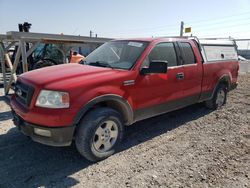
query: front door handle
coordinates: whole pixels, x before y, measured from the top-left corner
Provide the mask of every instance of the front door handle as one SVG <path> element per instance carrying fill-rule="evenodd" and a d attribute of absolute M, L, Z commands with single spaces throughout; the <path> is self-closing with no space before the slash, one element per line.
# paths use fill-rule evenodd
<path fill-rule="evenodd" d="M 183 80 L 184 78 L 184 73 L 182 71 L 181 73 L 177 73 L 176 76 L 177 79 L 179 80 Z"/>

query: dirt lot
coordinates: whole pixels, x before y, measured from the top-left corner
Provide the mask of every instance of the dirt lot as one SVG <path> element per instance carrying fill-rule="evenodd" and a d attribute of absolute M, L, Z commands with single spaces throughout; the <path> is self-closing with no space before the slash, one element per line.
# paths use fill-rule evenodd
<path fill-rule="evenodd" d="M 10 110 L 3 97 L 0 97 L 0 187 L 98 187 L 228 187 L 250 187 L 250 74 L 240 75 L 238 88 L 229 94 L 227 106 L 215 111 L 208 110 L 200 104 L 140 122 L 128 128 L 126 137 L 118 153 L 103 161 L 95 164 L 88 162 L 79 155 L 74 146 L 61 148 L 49 147 L 35 143 L 23 135 L 13 126 Z"/>

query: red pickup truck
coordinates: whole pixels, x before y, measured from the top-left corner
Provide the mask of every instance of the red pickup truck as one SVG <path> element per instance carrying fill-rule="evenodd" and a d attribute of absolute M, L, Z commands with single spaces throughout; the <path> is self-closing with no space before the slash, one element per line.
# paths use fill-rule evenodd
<path fill-rule="evenodd" d="M 232 41 L 204 40 L 203 43 L 197 40 L 188 38 L 150 38 L 148 39 L 138 39 L 116 40 L 105 43 L 86 57 L 85 61 L 79 64 L 65 64 L 27 72 L 19 77 L 15 86 L 15 93 L 11 99 L 11 105 L 14 123 L 24 134 L 29 136 L 36 142 L 54 146 L 69 146 L 74 139 L 78 151 L 87 159 L 93 161 L 101 160 L 113 154 L 122 139 L 125 127 L 135 122 L 181 108 L 195 103 L 204 102 L 207 107 L 215 109 L 225 104 L 228 91 L 236 88 L 239 67 L 237 56 L 236 45 Z"/>

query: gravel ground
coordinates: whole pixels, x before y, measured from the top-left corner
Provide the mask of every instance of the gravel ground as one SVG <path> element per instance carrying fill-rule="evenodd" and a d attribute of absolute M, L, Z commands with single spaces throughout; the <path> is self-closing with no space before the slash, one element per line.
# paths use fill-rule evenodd
<path fill-rule="evenodd" d="M 13 125 L 9 108 L 4 97 L 0 97 L 0 187 L 122 187 L 234 187 L 250 187 L 250 73 L 239 76 L 239 87 L 228 95 L 228 103 L 223 108 L 216 111 L 207 110 L 201 103 L 174 112 L 139 122 L 127 128 L 126 137 L 118 153 L 103 161 L 96 163 L 88 162 L 79 155 L 74 146 L 61 148 L 50 147 L 35 143 L 20 133 Z"/>

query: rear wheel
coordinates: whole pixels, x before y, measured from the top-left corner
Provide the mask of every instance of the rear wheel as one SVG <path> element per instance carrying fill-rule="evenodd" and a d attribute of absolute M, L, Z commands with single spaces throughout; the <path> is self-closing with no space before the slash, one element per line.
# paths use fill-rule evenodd
<path fill-rule="evenodd" d="M 216 109 L 221 107 L 226 103 L 227 97 L 227 92 L 228 92 L 227 88 L 225 84 L 220 84 L 217 88 L 212 99 L 207 101 L 205 101 L 205 103 L 206 107 L 207 107 L 211 109 Z"/>
<path fill-rule="evenodd" d="M 123 126 L 120 114 L 116 111 L 110 108 L 98 108 L 89 112 L 83 119 L 80 124 L 76 134 L 76 145 L 77 149 L 80 153 L 83 156 L 87 159 L 94 162 L 102 160 L 108 157 L 114 153 L 117 147 L 121 141 L 123 136 Z"/>

